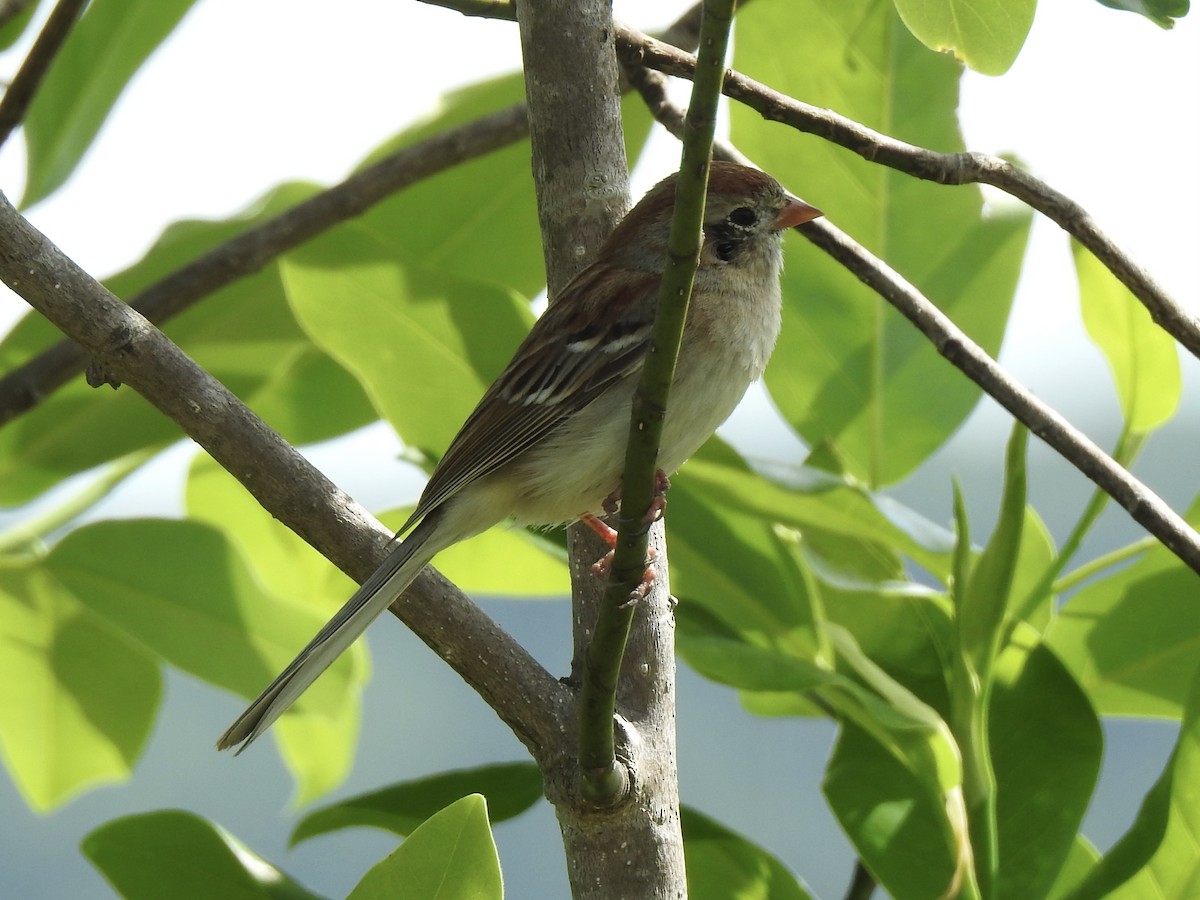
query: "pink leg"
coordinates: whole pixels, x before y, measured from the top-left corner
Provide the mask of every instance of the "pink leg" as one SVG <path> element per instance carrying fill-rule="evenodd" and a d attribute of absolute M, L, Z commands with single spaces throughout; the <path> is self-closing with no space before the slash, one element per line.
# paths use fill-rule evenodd
<path fill-rule="evenodd" d="M 655 491 L 650 506 L 645 515 L 644 521 L 648 526 L 661 519 L 667 506 L 666 493 L 670 486 L 669 478 L 661 468 L 655 471 Z"/>
<path fill-rule="evenodd" d="M 580 520 L 595 532 L 611 549 L 591 567 L 592 574 L 597 577 L 603 577 L 610 571 L 614 556 L 617 532 L 601 520 L 595 516 L 589 514 L 584 516 Z M 634 603 L 645 596 L 654 582 L 656 577 L 652 566 L 648 564 L 638 585 L 630 594 L 628 604 Z M 649 562 L 655 558 L 654 548 L 649 548 Z"/>
<path fill-rule="evenodd" d="M 670 486 L 669 478 L 662 469 L 658 468 L 655 473 L 654 495 L 644 520 L 647 524 L 651 524 L 661 518 L 666 508 L 666 493 Z M 618 485 L 603 502 L 603 509 L 609 515 L 616 514 L 622 494 L 622 486 Z"/>

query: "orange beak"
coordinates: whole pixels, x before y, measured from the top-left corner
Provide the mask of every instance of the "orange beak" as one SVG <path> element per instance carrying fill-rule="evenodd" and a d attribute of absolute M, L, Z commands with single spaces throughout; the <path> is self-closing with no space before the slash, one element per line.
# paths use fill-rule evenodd
<path fill-rule="evenodd" d="M 777 231 L 797 226 L 805 223 L 823 215 L 822 211 L 798 198 L 789 195 L 788 203 L 782 210 L 773 224 L 773 228 Z"/>

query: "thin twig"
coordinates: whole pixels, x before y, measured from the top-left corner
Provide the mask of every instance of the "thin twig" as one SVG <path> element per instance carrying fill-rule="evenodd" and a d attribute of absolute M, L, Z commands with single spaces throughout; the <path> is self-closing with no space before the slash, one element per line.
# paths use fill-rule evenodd
<path fill-rule="evenodd" d="M 60 0 L 51 13 L 24 61 L 0 100 L 0 147 L 4 144 L 10 135 L 23 120 L 46 73 L 87 4 L 87 0 Z"/>
<path fill-rule="evenodd" d="M 129 304 L 157 325 L 221 288 L 262 268 L 275 258 L 341 222 L 361 214 L 374 205 L 422 179 L 516 141 L 527 134 L 525 104 L 518 104 L 439 134 L 394 153 L 294 207 L 218 245 L 139 293 Z M 73 342 L 65 339 L 0 378 L 0 426 L 30 409 L 85 368 L 88 354 Z"/>
<path fill-rule="evenodd" d="M 421 0 L 428 5 L 436 6 L 459 12 L 465 16 L 515 21 L 517 17 L 515 0 Z"/>
<path fill-rule="evenodd" d="M 63 332 L 176 423 L 252 493 L 269 512 L 355 580 L 364 580 L 384 558 L 392 533 L 334 484 L 145 318 L 120 301 L 76 265 L 16 211 L 0 193 L 0 278 Z M 542 764 L 556 756 L 562 733 L 571 726 L 573 702 L 569 691 L 450 583 L 428 566 L 390 609 L 482 695 Z"/>
<path fill-rule="evenodd" d="M 1200 574 L 1200 535 L 1152 491 L 1059 414 L 1018 383 L 931 302 L 894 270 L 833 225 L 826 217 L 799 226 L 796 230 L 830 255 L 901 312 L 928 338 L 941 354 L 1125 509 L 1130 515 L 1191 568 Z M 622 57 L 628 76 L 645 98 L 653 116 L 678 137 L 683 113 L 666 98 L 662 79 L 640 72 L 637 58 L 626 53 Z M 717 141 L 713 155 L 746 164 L 750 161 L 730 146 Z"/>
<path fill-rule="evenodd" d="M 610 801 L 619 788 L 612 721 L 623 656 L 636 605 L 632 593 L 644 576 L 649 533 L 643 516 L 655 492 L 656 466 L 664 421 L 701 246 L 701 234 L 710 157 L 734 4 L 733 0 L 705 0 L 701 29 L 699 67 L 684 128 L 685 133 L 664 272 L 659 286 L 657 309 L 651 343 L 656 352 L 647 355 L 632 406 L 630 429 L 622 481 L 622 499 L 617 539 L 608 587 L 587 652 L 580 694 L 580 763 L 585 794 L 598 802 Z"/>
<path fill-rule="evenodd" d="M 1139 523 L 1195 571 L 1200 572 L 1200 535 L 1159 497 L 1053 409 L 1043 403 L 1005 371 L 913 286 L 825 219 L 800 227 L 803 234 L 892 304 L 932 342 L 937 351 L 981 387 L 1033 432 L 1120 504 Z"/>
<path fill-rule="evenodd" d="M 840 145 L 869 160 L 922 179 L 949 185 L 973 183 L 988 184 L 1012 195 L 1048 217 L 1090 250 L 1147 308 L 1153 319 L 1193 354 L 1200 358 L 1200 319 L 1183 308 L 1154 278 L 1113 241 L 1078 203 L 1003 158 L 975 152 L 941 153 L 896 140 L 828 110 L 797 101 L 731 69 L 725 80 L 724 93 L 770 120 L 777 121 Z M 676 77 L 691 78 L 695 67 L 694 56 L 620 24 L 617 28 L 618 55 Z"/>
<path fill-rule="evenodd" d="M 847 889 L 844 900 L 869 900 L 877 885 L 873 877 L 862 861 L 860 858 L 856 862 L 851 882 Z"/>

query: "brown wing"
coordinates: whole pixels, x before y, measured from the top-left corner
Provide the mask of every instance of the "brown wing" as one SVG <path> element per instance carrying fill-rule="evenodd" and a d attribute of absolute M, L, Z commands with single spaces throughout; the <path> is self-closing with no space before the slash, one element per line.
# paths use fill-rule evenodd
<path fill-rule="evenodd" d="M 565 419 L 591 402 L 610 384 L 639 367 L 649 345 L 659 279 L 657 275 L 620 271 L 594 265 L 583 271 L 568 285 L 560 299 L 542 315 L 498 379 L 493 383 L 455 437 L 433 473 L 412 516 L 399 531 L 403 531 L 473 481 L 496 470 L 551 434 Z"/>

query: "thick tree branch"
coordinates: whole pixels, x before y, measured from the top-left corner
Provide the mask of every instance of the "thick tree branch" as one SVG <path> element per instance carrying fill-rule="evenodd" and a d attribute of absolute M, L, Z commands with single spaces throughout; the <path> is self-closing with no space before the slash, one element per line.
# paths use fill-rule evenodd
<path fill-rule="evenodd" d="M 1009 375 L 919 291 L 884 263 L 823 217 L 795 229 L 834 258 L 895 307 L 929 339 L 937 351 L 1123 507 L 1138 522 L 1194 570 L 1200 573 L 1200 535 L 1159 497 L 1076 428 Z M 641 93 L 654 117 L 675 136 L 682 134 L 683 113 L 667 99 L 664 77 L 638 64 L 636 58 L 626 55 L 623 59 L 630 80 Z M 754 164 L 729 144 L 716 142 L 713 156 L 749 165 Z"/>
<path fill-rule="evenodd" d="M 724 94 L 760 113 L 763 117 L 821 137 L 846 148 L 865 158 L 922 179 L 949 185 L 973 183 L 988 184 L 1009 193 L 1058 224 L 1092 252 L 1143 303 L 1155 321 L 1195 355 L 1200 358 L 1200 319 L 1186 310 L 1103 231 L 1078 203 L 1016 166 L 998 157 L 976 152 L 941 153 L 893 139 L 828 110 L 800 102 L 732 70 L 725 79 Z M 617 26 L 617 51 L 626 64 L 641 64 L 678 77 L 692 78 L 696 57 L 624 26 Z"/>
<path fill-rule="evenodd" d="M 0 278 L 111 372 L 168 416 L 246 487 L 267 510 L 355 580 L 364 580 L 385 556 L 390 532 L 315 468 L 224 387 L 146 320 L 89 276 L 14 210 L 0 193 Z M 543 765 L 552 765 L 561 749 L 561 733 L 571 727 L 571 694 L 480 610 L 431 567 L 392 605 L 392 611 L 485 698 Z"/>
<path fill-rule="evenodd" d="M 459 12 L 465 16 L 504 20 L 517 21 L 517 0 L 420 0 L 429 5 L 436 6 Z M 659 41 L 679 47 L 695 47 L 699 38 L 703 4 L 697 3 L 685 11 L 677 20 L 665 30 L 655 35 Z M 751 0 L 742 0 L 738 7 L 744 7 Z"/>
<path fill-rule="evenodd" d="M 537 187 L 551 302 L 569 277 L 591 259 L 628 205 L 627 176 L 618 91 L 619 72 L 612 46 L 613 28 L 609 0 L 519 0 L 517 5 L 530 115 L 534 178 Z M 619 721 L 610 715 L 603 728 L 621 728 L 622 771 L 631 774 L 617 804 L 599 809 L 581 794 L 578 768 L 569 773 L 546 772 L 546 793 L 556 807 L 565 848 L 573 896 L 578 900 L 618 897 L 681 897 L 686 895 L 675 749 L 673 621 L 665 592 L 655 591 L 637 608 L 618 694 Z M 589 568 L 602 550 L 576 527 L 570 533 L 576 674 L 603 596 Z M 575 756 L 575 734 L 563 741 Z"/>
<path fill-rule="evenodd" d="M 14 130 L 23 120 L 42 80 L 85 7 L 88 0 L 60 0 L 51 13 L 25 60 L 0 100 L 0 147 L 4 144 Z"/>
<path fill-rule="evenodd" d="M 617 88 L 619 71 L 612 46 L 612 18 L 606 2 L 545 3 L 531 0 L 518 6 L 535 184 L 538 189 L 538 209 L 551 303 L 574 275 L 588 263 L 629 207 L 628 181 Z"/>
<path fill-rule="evenodd" d="M 359 171 L 338 184 L 216 246 L 139 293 L 129 304 L 157 325 L 218 290 L 259 270 L 277 257 L 339 223 L 359 215 L 381 201 L 423 179 L 514 142 L 528 134 L 525 107 L 520 104 L 473 121 L 404 148 Z M 86 367 L 89 355 L 77 344 L 65 339 L 0 378 L 0 426 L 31 408 Z"/>

